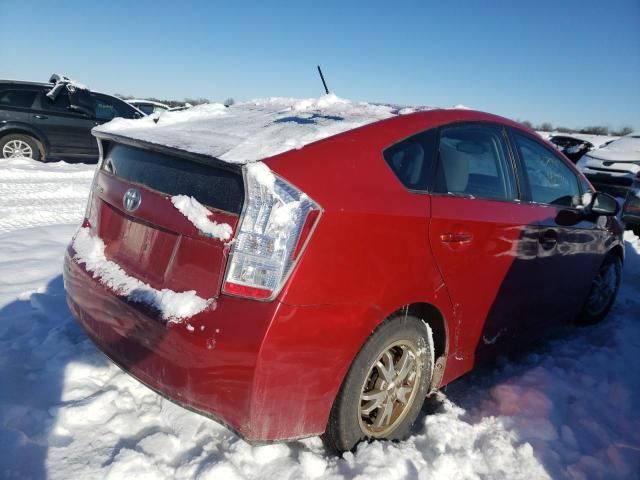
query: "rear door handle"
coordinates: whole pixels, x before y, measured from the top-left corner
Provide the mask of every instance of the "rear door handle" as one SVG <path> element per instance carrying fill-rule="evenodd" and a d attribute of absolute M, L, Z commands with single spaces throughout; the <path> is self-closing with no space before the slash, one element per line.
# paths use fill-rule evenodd
<path fill-rule="evenodd" d="M 472 241 L 472 235 L 468 233 L 445 233 L 440 235 L 441 241 L 445 243 L 464 243 Z"/>
<path fill-rule="evenodd" d="M 47 119 L 48 117 L 44 115 L 41 115 L 37 114 L 33 116 L 37 119 Z"/>
<path fill-rule="evenodd" d="M 539 238 L 539 242 L 544 249 L 550 249 L 554 247 L 557 243 L 557 231 L 550 229 L 548 229 L 541 234 Z"/>

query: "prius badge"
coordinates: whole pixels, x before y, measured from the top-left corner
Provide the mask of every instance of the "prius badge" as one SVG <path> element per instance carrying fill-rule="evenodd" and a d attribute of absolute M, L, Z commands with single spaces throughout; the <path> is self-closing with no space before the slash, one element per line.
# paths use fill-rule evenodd
<path fill-rule="evenodd" d="M 127 211 L 132 212 L 136 210 L 140 206 L 141 200 L 141 195 L 139 191 L 134 188 L 129 188 L 125 193 L 123 197 L 123 206 Z"/>

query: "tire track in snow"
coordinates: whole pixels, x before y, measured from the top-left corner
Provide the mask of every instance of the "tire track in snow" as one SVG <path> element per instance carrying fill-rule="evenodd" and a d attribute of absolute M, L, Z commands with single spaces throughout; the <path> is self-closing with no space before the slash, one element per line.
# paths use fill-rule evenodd
<path fill-rule="evenodd" d="M 24 159 L 11 159 L 0 162 L 0 198 L 2 202 L 0 213 L 0 233 L 4 233 L 27 228 L 57 224 L 81 223 L 95 167 L 94 165 L 70 164 L 64 162 L 42 163 Z"/>

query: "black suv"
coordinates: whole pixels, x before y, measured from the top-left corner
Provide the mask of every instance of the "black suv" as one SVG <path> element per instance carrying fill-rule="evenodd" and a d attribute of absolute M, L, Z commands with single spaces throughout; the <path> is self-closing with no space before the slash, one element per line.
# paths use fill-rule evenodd
<path fill-rule="evenodd" d="M 94 92 L 66 77 L 53 75 L 48 83 L 0 80 L 0 159 L 14 156 L 22 156 L 44 161 L 54 158 L 76 159 L 93 161 L 98 159 L 98 148 L 96 140 L 91 134 L 91 129 L 116 117 L 139 118 L 143 116 L 140 111 L 123 101 L 112 96 Z"/>

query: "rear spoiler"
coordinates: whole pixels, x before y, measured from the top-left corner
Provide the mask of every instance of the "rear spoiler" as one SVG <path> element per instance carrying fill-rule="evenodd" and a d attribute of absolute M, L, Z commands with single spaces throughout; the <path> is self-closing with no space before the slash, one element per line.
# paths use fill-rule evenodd
<path fill-rule="evenodd" d="M 100 145 L 101 158 L 108 149 L 108 143 L 118 143 L 141 149 L 153 151 L 176 157 L 208 166 L 220 168 L 234 172 L 242 172 L 242 164 L 225 162 L 216 157 L 187 151 L 180 149 L 132 138 L 117 134 L 93 130 L 92 133 L 98 140 Z"/>

